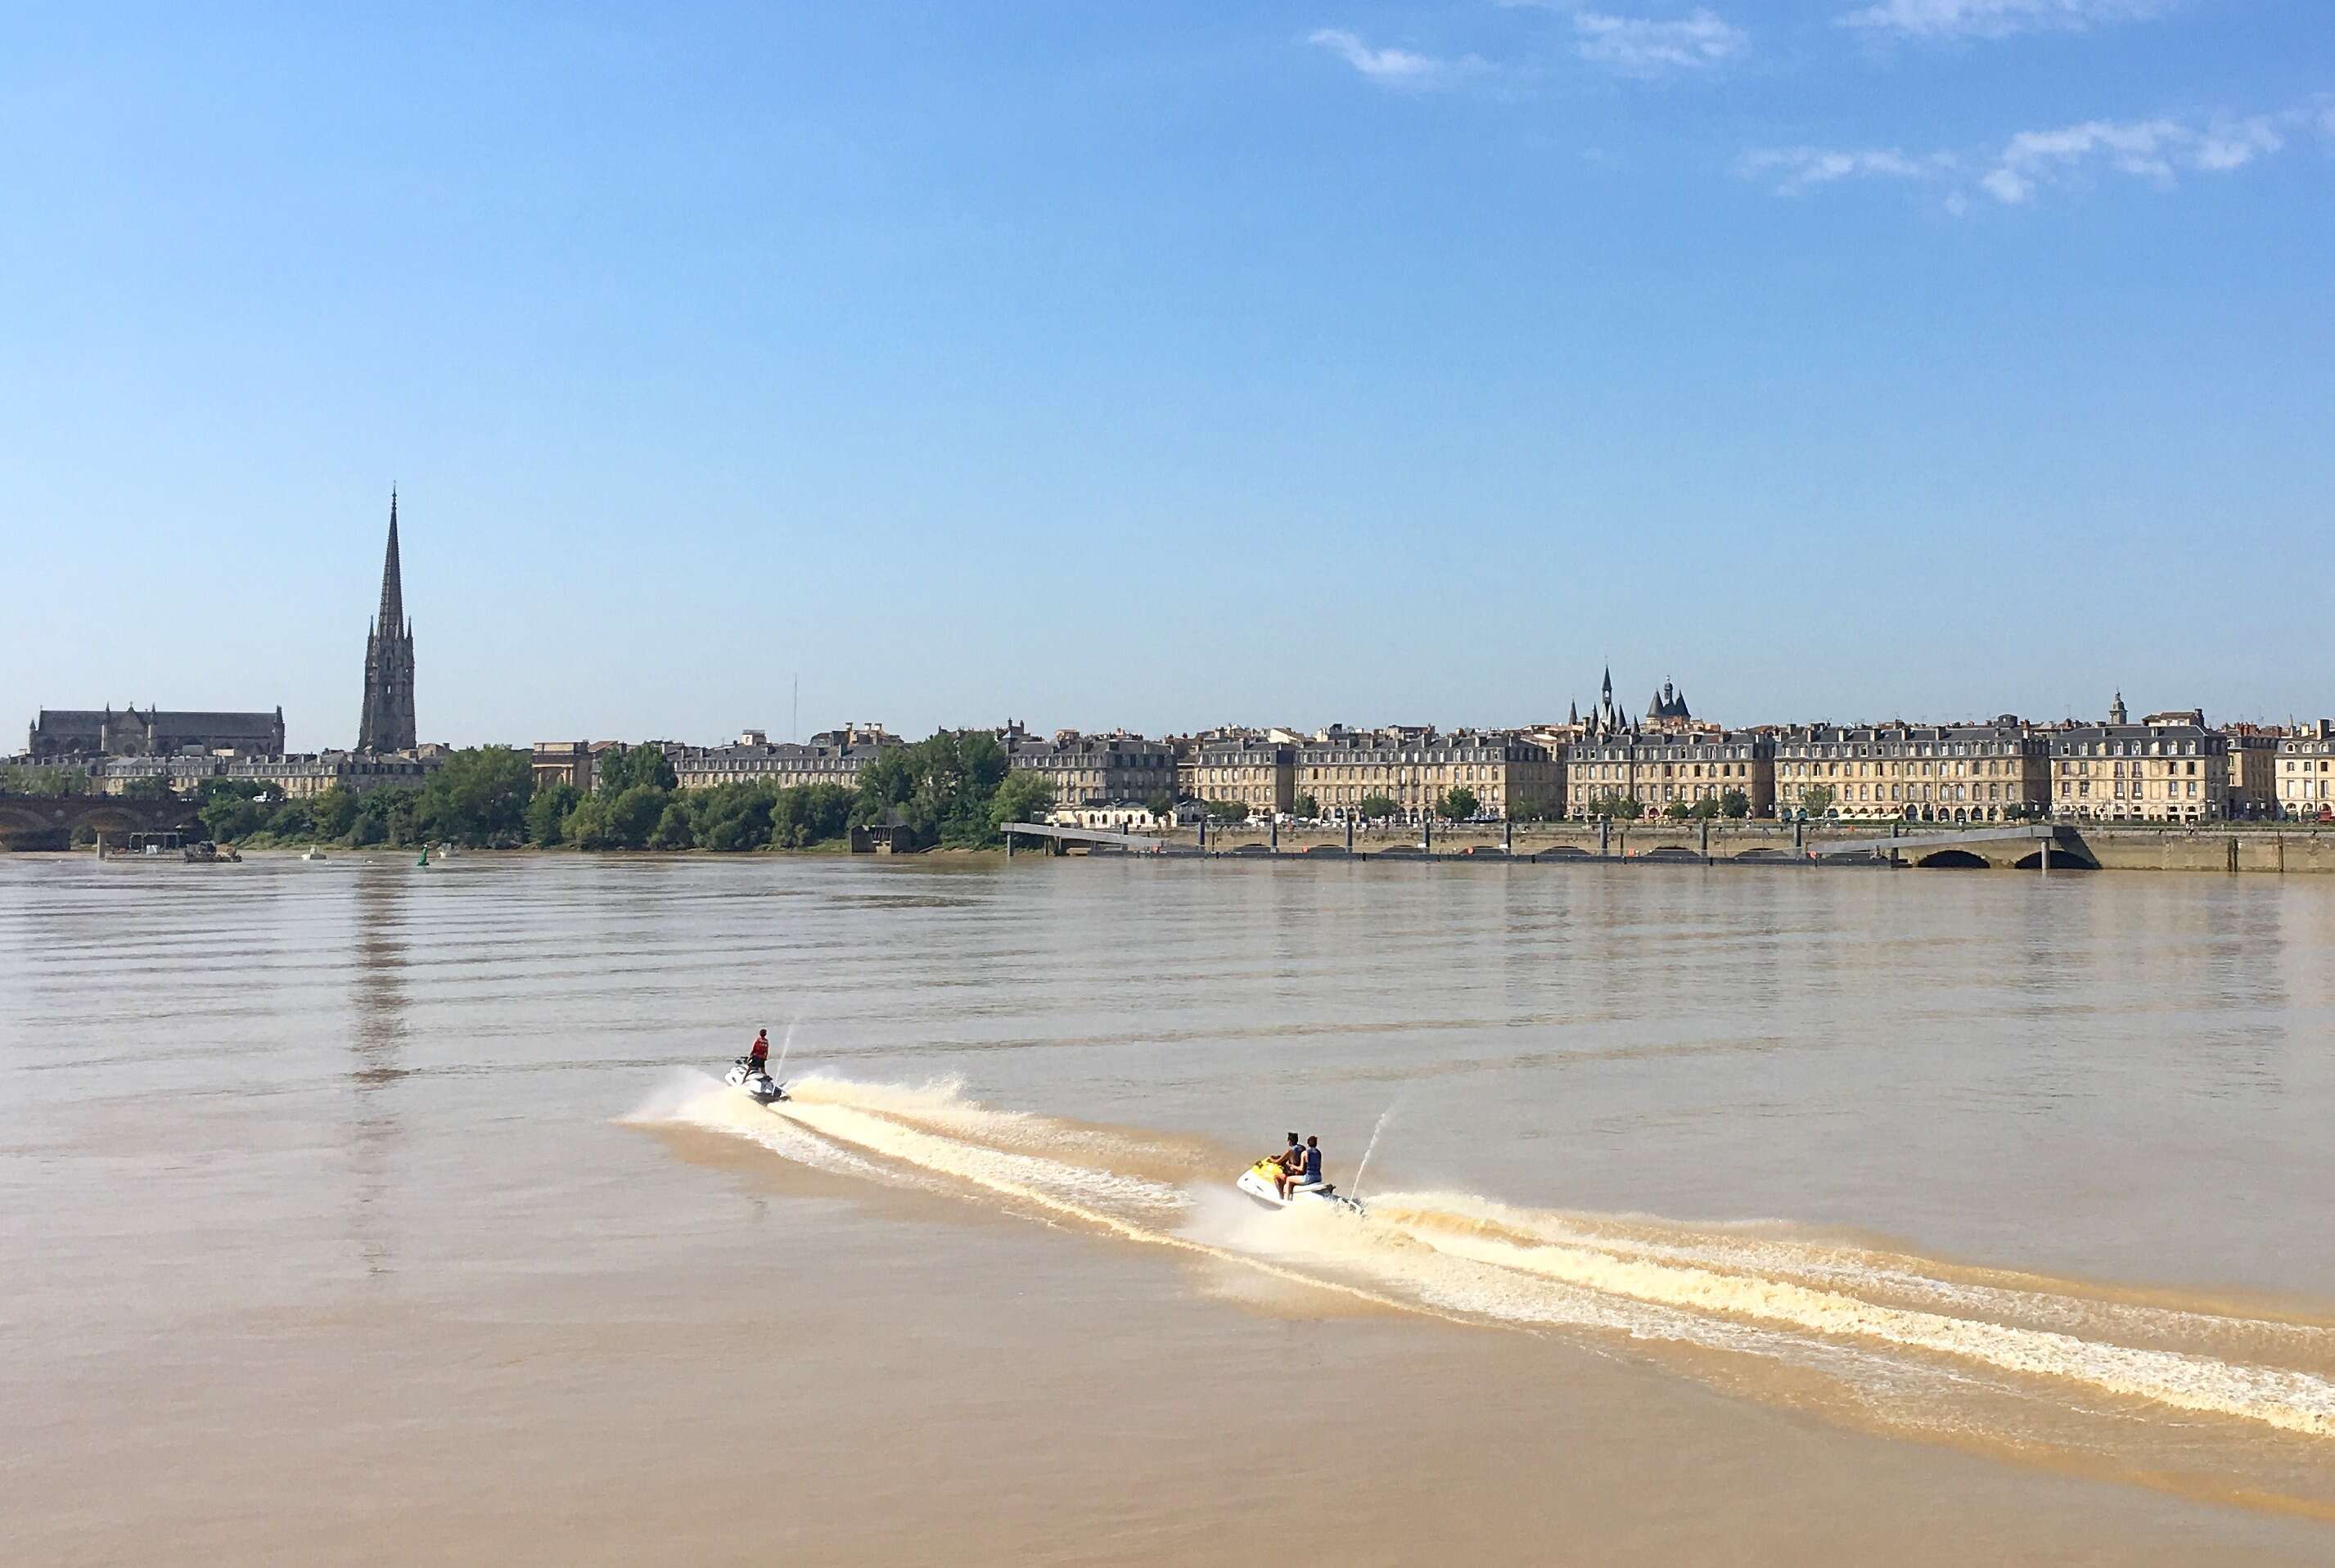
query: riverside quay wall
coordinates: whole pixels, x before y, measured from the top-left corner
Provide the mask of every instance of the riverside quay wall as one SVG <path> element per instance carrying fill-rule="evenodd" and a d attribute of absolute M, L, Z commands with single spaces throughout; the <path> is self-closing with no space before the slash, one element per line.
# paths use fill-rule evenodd
<path fill-rule="evenodd" d="M 1702 822 L 1637 822 L 1602 832 L 1596 823 L 1516 824 L 1511 835 L 1497 824 L 1437 825 L 1431 846 L 1438 855 L 1581 856 L 1662 861 L 1691 859 L 1752 864 L 1835 859 L 1835 847 L 1890 839 L 1889 824 L 1808 825 L 1712 822 L 1706 839 Z M 2058 822 L 2052 841 L 2053 869 L 2144 870 L 2256 874 L 2335 873 L 2335 829 L 2268 826 L 2150 828 Z M 1928 832 L 1909 828 L 1890 845 L 1900 866 L 1933 869 L 2038 869 L 2042 847 L 2036 840 L 1960 841 L 1951 829 Z M 1344 829 L 1284 827 L 1276 837 L 1279 854 L 1335 853 L 1349 845 Z M 1262 827 L 1211 828 L 1206 842 L 1210 854 L 1254 854 L 1276 848 L 1275 837 Z M 1418 847 L 1421 837 L 1416 827 L 1381 831 L 1356 830 L 1351 847 L 1357 855 Z M 1188 828 L 1162 836 L 1174 845 L 1197 849 L 1197 836 Z"/>

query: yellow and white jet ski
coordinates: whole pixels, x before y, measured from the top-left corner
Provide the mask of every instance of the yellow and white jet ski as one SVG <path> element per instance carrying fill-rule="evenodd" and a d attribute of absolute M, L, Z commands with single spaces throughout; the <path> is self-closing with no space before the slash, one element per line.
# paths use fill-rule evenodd
<path fill-rule="evenodd" d="M 1337 1193 L 1332 1184 L 1319 1182 L 1300 1182 L 1290 1187 L 1288 1197 L 1282 1196 L 1275 1179 L 1282 1174 L 1279 1161 L 1269 1156 L 1255 1162 L 1238 1177 L 1235 1185 L 1243 1193 L 1270 1208 L 1322 1207 L 1359 1215 L 1364 1211 L 1358 1200 Z"/>

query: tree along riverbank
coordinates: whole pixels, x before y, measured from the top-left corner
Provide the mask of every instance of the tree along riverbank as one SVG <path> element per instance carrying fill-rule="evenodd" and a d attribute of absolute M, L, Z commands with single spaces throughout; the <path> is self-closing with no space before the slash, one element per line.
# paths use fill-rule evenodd
<path fill-rule="evenodd" d="M 983 733 L 944 732 L 887 752 L 862 771 L 856 789 L 827 784 L 785 787 L 761 780 L 681 789 L 670 760 L 654 746 L 621 747 L 601 754 L 589 793 L 565 783 L 537 789 L 528 754 L 502 747 L 457 751 L 419 788 L 387 787 L 359 793 L 335 788 L 310 797 L 287 798 L 279 787 L 244 779 L 208 779 L 195 794 L 204 831 L 215 841 L 254 849 L 326 845 L 353 848 L 403 848 L 447 842 L 471 848 L 570 847 L 580 850 L 706 850 L 723 853 L 805 849 L 841 843 L 854 827 L 885 826 L 897 847 L 987 849 L 1002 845 L 1002 824 L 1041 815 L 1053 805 L 1051 787 L 1034 774 L 1012 772 L 997 739 Z"/>

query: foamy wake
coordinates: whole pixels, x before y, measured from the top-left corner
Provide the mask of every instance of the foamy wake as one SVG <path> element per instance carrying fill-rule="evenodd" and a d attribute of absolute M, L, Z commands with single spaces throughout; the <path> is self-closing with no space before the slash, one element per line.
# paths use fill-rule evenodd
<path fill-rule="evenodd" d="M 1442 1252 L 1635 1302 L 1761 1323 L 1844 1342 L 1927 1352 L 2028 1377 L 2062 1379 L 2175 1409 L 2239 1418 L 2316 1437 L 2335 1435 L 2335 1384 L 2306 1371 L 2235 1363 L 2207 1355 L 2130 1347 L 2049 1329 L 1882 1304 L 1852 1292 L 1860 1281 L 1855 1271 L 1835 1263 L 1817 1271 L 1832 1287 L 1818 1288 L 1750 1269 L 1753 1254 L 1736 1253 L 1739 1267 L 1720 1266 L 1721 1250 L 1700 1249 L 1703 1262 L 1674 1261 L 1699 1250 L 1652 1246 L 1635 1251 L 1616 1239 L 1593 1246 L 1566 1239 L 1563 1222 L 1545 1227 L 1512 1212 L 1505 1235 L 1470 1218 L 1469 1202 L 1400 1196 L 1376 1205 L 1375 1218 Z M 2037 1303 L 2035 1315 L 2063 1320 L 2081 1315 L 2064 1300 Z M 1987 1301 L 1997 1312 L 2022 1312 L 2014 1292 L 1989 1292 Z M 1869 1283 L 1905 1290 L 1905 1271 L 1895 1268 Z M 1975 1292 L 1941 1288 L 1935 1294 L 1970 1302 Z"/>
<path fill-rule="evenodd" d="M 1365 1219 L 1325 1212 L 1272 1213 L 1219 1197 L 1222 1188 L 1148 1175 L 1190 1149 L 1172 1140 L 981 1107 L 945 1082 L 916 1088 L 812 1077 L 791 1086 L 791 1100 L 768 1108 L 706 1080 L 674 1088 L 636 1115 L 748 1137 L 780 1156 L 828 1171 L 920 1185 L 1063 1224 L 1190 1254 L 1380 1308 L 1470 1323 L 1572 1334 L 1777 1367 L 1840 1391 L 1840 1401 L 1899 1429 L 1962 1430 L 2021 1421 L 2032 1429 L 1999 1434 L 2011 1447 L 2083 1444 L 2082 1423 L 2153 1421 L 2189 1429 L 2198 1417 L 2311 1442 L 2335 1437 L 2335 1327 L 2310 1319 L 2255 1314 L 1850 1246 L 1716 1226 L 1514 1208 L 1463 1194 L 1403 1194 L 1374 1199 Z M 2194 1432 L 2183 1430 L 2182 1463 L 2196 1464 Z M 1757 1394 L 1759 1376 L 1720 1378 Z"/>

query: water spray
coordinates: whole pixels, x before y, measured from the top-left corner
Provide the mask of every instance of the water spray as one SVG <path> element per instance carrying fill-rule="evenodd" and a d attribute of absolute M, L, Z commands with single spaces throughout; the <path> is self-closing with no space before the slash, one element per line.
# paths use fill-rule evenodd
<path fill-rule="evenodd" d="M 783 1032 L 781 1046 L 777 1066 L 771 1072 L 772 1081 L 780 1081 L 780 1075 L 783 1070 L 793 1036 L 800 1021 L 800 1014 L 797 1013 L 787 1024 Z"/>
<path fill-rule="evenodd" d="M 1359 1200 L 1363 1176 L 1380 1137 L 1391 1118 L 1394 1108 L 1390 1105 L 1378 1120 L 1361 1158 L 1357 1166 L 1351 1195 Z"/>

